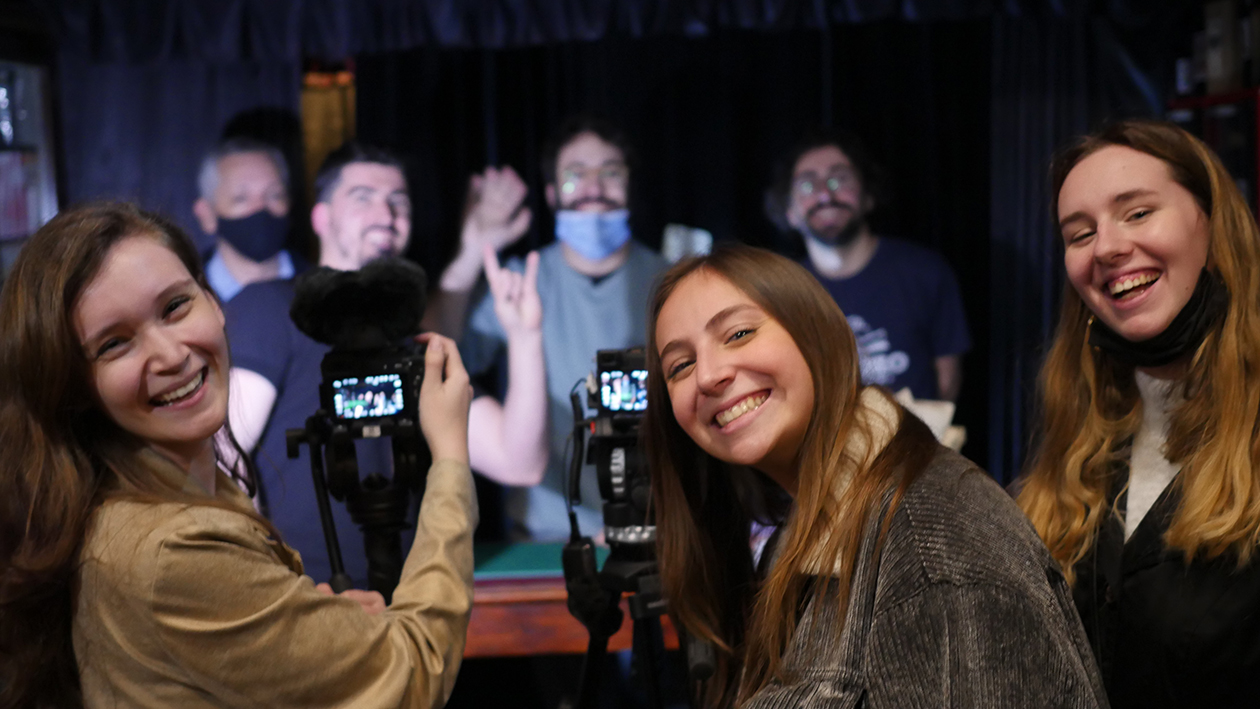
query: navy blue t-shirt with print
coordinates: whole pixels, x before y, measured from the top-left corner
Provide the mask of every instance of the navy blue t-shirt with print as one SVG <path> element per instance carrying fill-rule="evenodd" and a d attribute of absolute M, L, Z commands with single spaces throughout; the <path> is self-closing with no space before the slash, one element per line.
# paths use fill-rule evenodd
<path fill-rule="evenodd" d="M 956 279 L 949 265 L 934 251 L 901 239 L 881 237 L 874 255 L 863 270 L 848 279 L 831 279 L 820 276 L 807 259 L 803 264 L 832 295 L 846 316 L 856 338 L 863 383 L 881 385 L 895 392 L 908 386 L 915 398 L 938 399 L 939 395 L 934 361 L 937 357 L 962 354 L 969 350 L 971 343 Z"/>
<path fill-rule="evenodd" d="M 288 459 L 285 432 L 292 428 L 304 428 L 307 419 L 319 409 L 320 364 L 329 347 L 313 340 L 297 329 L 288 315 L 295 291 L 292 280 L 275 280 L 248 285 L 224 307 L 233 367 L 251 370 L 266 378 L 276 389 L 276 401 L 253 456 L 267 515 L 282 535 L 282 540 L 301 554 L 305 573 L 318 582 L 329 581 L 331 569 L 314 491 L 308 446 L 302 445 L 298 459 Z M 343 502 L 330 501 L 345 568 L 357 588 L 367 588 L 367 565 L 363 534 L 351 518 Z M 356 440 L 356 455 L 361 477 L 373 471 L 389 475 L 392 468 L 392 450 L 388 439 Z M 404 556 L 415 533 L 409 529 L 402 537 Z"/>

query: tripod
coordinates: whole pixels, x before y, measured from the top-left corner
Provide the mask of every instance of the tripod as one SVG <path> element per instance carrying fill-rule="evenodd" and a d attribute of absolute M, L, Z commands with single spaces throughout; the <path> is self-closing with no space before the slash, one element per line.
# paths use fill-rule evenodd
<path fill-rule="evenodd" d="M 286 430 L 287 456 L 292 459 L 299 456 L 301 443 L 309 446 L 313 483 L 332 574 L 330 585 L 338 593 L 351 588 L 351 580 L 346 573 L 328 495 L 345 502 L 352 519 L 363 530 L 368 568 L 368 587 L 381 593 L 388 604 L 400 578 L 403 563 L 401 533 L 407 528 L 412 494 L 422 494 L 429 455 L 417 426 L 386 421 L 378 424 L 349 423 L 331 418 L 321 409 L 307 419 L 305 428 Z M 394 468 L 392 478 L 373 471 L 361 480 L 354 445 L 355 438 L 377 438 L 388 435 L 391 440 Z M 325 474 L 325 459 L 329 467 Z"/>
<path fill-rule="evenodd" d="M 621 545 L 614 545 L 602 571 L 596 571 L 593 542 L 584 536 L 565 546 L 563 558 L 569 610 L 589 631 L 588 648 L 583 662 L 576 709 L 593 709 L 597 698 L 600 682 L 600 669 L 606 656 L 609 639 L 618 631 L 623 621 L 620 603 L 623 593 L 629 593 L 628 603 L 633 624 L 632 661 L 646 688 L 649 704 L 654 709 L 662 708 L 659 666 L 664 657 L 664 650 L 660 618 L 666 611 L 666 603 L 661 593 L 661 583 L 650 549 L 638 550 Z"/>

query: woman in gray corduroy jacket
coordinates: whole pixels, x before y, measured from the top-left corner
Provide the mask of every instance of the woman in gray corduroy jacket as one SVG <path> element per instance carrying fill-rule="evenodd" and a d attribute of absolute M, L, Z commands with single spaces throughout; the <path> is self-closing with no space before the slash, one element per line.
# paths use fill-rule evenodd
<path fill-rule="evenodd" d="M 937 443 L 926 427 L 879 388 L 860 386 L 855 340 L 838 306 L 800 265 L 757 248 L 733 247 L 677 265 L 663 277 L 652 299 L 648 332 L 649 408 L 644 425 L 658 531 L 658 555 L 672 620 L 691 637 L 712 643 L 717 652 L 716 672 L 696 688 L 705 707 L 1106 707 L 1106 697 L 1063 575 L 1019 509 L 982 470 Z M 749 528 L 755 518 L 781 527 L 761 571 L 755 570 Z"/>

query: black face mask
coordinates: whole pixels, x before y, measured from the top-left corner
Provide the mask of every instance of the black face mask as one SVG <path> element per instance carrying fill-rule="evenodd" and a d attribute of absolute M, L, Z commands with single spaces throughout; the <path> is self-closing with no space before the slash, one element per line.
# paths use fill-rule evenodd
<path fill-rule="evenodd" d="M 289 228 L 288 216 L 276 216 L 264 208 L 255 213 L 245 217 L 234 219 L 218 218 L 217 236 L 224 238 L 230 245 L 246 257 L 254 261 L 263 261 L 277 254 L 283 247 Z"/>
<path fill-rule="evenodd" d="M 1128 364 L 1139 367 L 1157 367 L 1171 363 L 1192 352 L 1200 345 L 1208 333 L 1225 314 L 1228 309 L 1229 293 L 1223 281 L 1205 268 L 1201 271 L 1195 290 L 1187 303 L 1164 331 L 1146 340 L 1138 342 L 1129 341 L 1112 330 L 1095 317 L 1091 317 L 1089 344 Z"/>

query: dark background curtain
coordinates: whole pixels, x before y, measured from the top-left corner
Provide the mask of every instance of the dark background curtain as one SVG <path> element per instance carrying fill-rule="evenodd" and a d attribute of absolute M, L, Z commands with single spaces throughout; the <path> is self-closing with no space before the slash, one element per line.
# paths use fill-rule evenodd
<path fill-rule="evenodd" d="M 413 255 L 435 273 L 452 253 L 467 174 L 488 162 L 514 165 L 530 180 L 537 222 L 522 249 L 545 242 L 551 226 L 537 183 L 537 154 L 542 139 L 559 118 L 575 110 L 599 111 L 624 124 L 640 149 L 634 187 L 636 234 L 655 245 L 664 223 L 679 222 L 710 229 L 717 237 L 783 247 L 760 211 L 770 162 L 799 130 L 818 124 L 844 125 L 863 135 L 894 176 L 895 198 L 873 219 L 879 232 L 911 238 L 941 250 L 958 272 L 975 345 L 967 360 L 959 417 L 971 430 L 967 453 L 1005 482 L 1017 472 L 1027 450 L 1034 375 L 1055 318 L 1060 283 L 1057 246 L 1049 229 L 1044 174 L 1052 149 L 1106 117 L 1160 113 L 1175 57 L 1189 54 L 1189 33 L 1202 24 L 1201 3 L 1067 0 L 519 0 L 52 0 L 33 4 L 56 38 L 66 201 L 122 196 L 168 212 L 191 227 L 197 160 L 237 112 L 256 107 L 295 111 L 303 58 L 356 58 L 361 136 L 407 153 L 418 210 Z"/>
<path fill-rule="evenodd" d="M 800 243 L 784 242 L 764 215 L 763 198 L 773 163 L 805 129 L 835 123 L 856 131 L 893 176 L 893 199 L 872 218 L 877 233 L 902 236 L 942 251 L 959 274 L 976 347 L 968 358 L 961 415 L 978 445 L 973 455 L 983 458 L 988 285 L 988 111 L 989 27 L 984 21 L 942 23 L 879 23 L 836 27 L 827 33 L 805 30 L 772 33 L 724 30 L 703 38 L 655 37 L 492 51 L 428 48 L 405 53 L 362 55 L 357 60 L 359 136 L 409 156 L 417 201 L 412 254 L 434 274 L 452 255 L 467 176 L 487 163 L 513 165 L 530 184 L 535 224 L 519 250 L 551 242 L 552 219 L 543 199 L 538 152 L 549 131 L 571 112 L 594 112 L 614 120 L 629 132 L 636 154 L 632 188 L 634 231 L 640 240 L 656 247 L 666 223 L 681 223 L 710 230 L 716 238 L 796 251 Z"/>
<path fill-rule="evenodd" d="M 301 76 L 298 62 L 209 62 L 194 60 L 156 61 L 141 65 L 91 62 L 77 55 L 65 52 L 58 58 L 63 158 L 67 204 L 93 199 L 126 199 L 171 216 L 206 248 L 211 244 L 196 225 L 191 206 L 198 196 L 196 178 L 202 156 L 216 142 L 232 118 L 250 111 L 281 128 L 288 115 L 295 124 Z M 293 170 L 300 174 L 300 162 Z"/>

